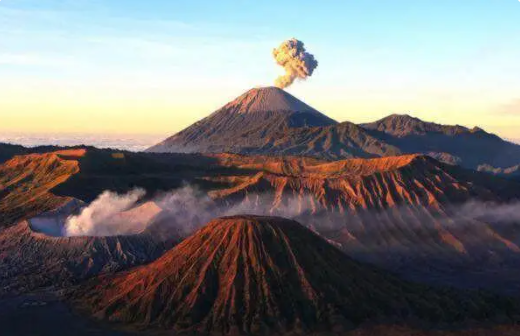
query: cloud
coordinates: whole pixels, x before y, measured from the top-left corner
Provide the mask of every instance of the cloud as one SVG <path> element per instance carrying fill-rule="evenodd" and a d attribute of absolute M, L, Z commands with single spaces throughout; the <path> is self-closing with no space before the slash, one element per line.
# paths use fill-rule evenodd
<path fill-rule="evenodd" d="M 483 221 L 499 223 L 516 223 L 520 222 L 520 203 L 516 202 L 501 204 L 489 202 L 470 201 L 461 206 L 456 208 L 455 213 L 456 215 Z"/>
<path fill-rule="evenodd" d="M 50 145 L 58 146 L 62 147 L 67 146 L 90 145 L 99 148 L 110 148 L 120 150 L 126 150 L 136 152 L 143 151 L 162 140 L 165 135 L 149 134 L 113 134 L 91 133 L 60 133 L 44 132 L 40 133 L 22 132 L 5 131 L 0 133 L 0 143 L 9 143 L 22 145 L 26 147 L 34 147 Z"/>
<path fill-rule="evenodd" d="M 103 192 L 77 215 L 69 216 L 64 224 L 63 235 L 68 236 L 105 236 L 137 234 L 151 227 L 152 231 L 163 236 L 187 236 L 203 225 L 217 217 L 243 214 L 266 215 L 274 215 L 289 218 L 294 218 L 313 211 L 315 202 L 309 197 L 305 196 L 291 197 L 274 206 L 272 194 L 250 194 L 244 198 L 237 198 L 223 202 L 214 200 L 197 188 L 186 184 L 181 188 L 160 194 L 145 202 L 141 202 L 146 193 L 141 189 L 135 189 L 123 194 L 118 194 L 108 190 Z"/>
<path fill-rule="evenodd" d="M 435 209 L 406 205 L 377 210 L 373 209 L 350 209 L 343 211 L 327 208 L 311 195 L 295 195 L 277 199 L 273 193 L 250 193 L 240 196 L 236 195 L 225 199 L 213 199 L 196 187 L 189 185 L 160 194 L 143 203 L 145 192 L 141 189 L 134 189 L 125 194 L 119 194 L 109 191 L 102 192 L 96 200 L 86 207 L 77 216 L 69 216 L 64 227 L 63 234 L 67 236 L 103 236 L 137 234 L 146 231 L 160 239 L 186 237 L 211 220 L 222 216 L 241 215 L 253 215 L 278 216 L 293 219 L 314 230 L 325 235 L 347 229 L 354 239 L 371 240 L 372 233 L 379 232 L 373 236 L 378 237 L 382 230 L 392 230 L 395 226 L 418 232 L 457 229 L 464 230 L 469 224 L 474 229 L 511 225 L 520 222 L 520 202 L 502 203 L 483 202 L 475 200 L 459 204 L 448 204 L 442 209 Z"/>
<path fill-rule="evenodd" d="M 99 195 L 97 199 L 83 209 L 79 215 L 71 216 L 67 218 L 64 229 L 65 236 L 107 236 L 138 233 L 142 231 L 147 223 L 139 216 L 122 216 L 122 213 L 136 206 L 137 201 L 143 197 L 146 192 L 142 189 L 134 189 L 126 194 L 120 195 L 110 191 L 106 191 Z"/>

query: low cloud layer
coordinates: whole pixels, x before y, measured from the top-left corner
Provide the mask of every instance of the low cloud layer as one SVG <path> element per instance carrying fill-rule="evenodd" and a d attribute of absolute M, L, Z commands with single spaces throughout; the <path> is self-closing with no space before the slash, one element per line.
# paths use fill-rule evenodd
<path fill-rule="evenodd" d="M 459 207 L 456 207 L 454 211 L 456 215 L 463 217 L 495 223 L 520 223 L 520 201 L 504 204 L 500 204 L 492 202 L 486 202 L 472 201 L 464 204 Z"/>
<path fill-rule="evenodd" d="M 485 203 L 476 201 L 450 207 L 442 211 L 427 210 L 419 207 L 405 206 L 376 211 L 361 210 L 342 213 L 336 210 L 325 210 L 311 195 L 301 195 L 285 197 L 278 204 L 273 194 L 256 194 L 215 201 L 196 188 L 188 185 L 181 188 L 159 195 L 148 201 L 141 201 L 146 193 L 141 189 L 136 189 L 122 195 L 107 191 L 103 192 L 99 197 L 76 216 L 70 216 L 65 223 L 64 234 L 68 236 L 101 236 L 135 234 L 148 229 L 167 238 L 171 236 L 185 237 L 209 221 L 217 217 L 244 214 L 278 216 L 298 220 L 303 224 L 321 232 L 333 231 L 346 228 L 351 232 L 367 236 L 371 230 L 381 230 L 389 227 L 405 225 L 408 230 L 435 229 L 433 223 L 441 223 L 443 227 L 473 225 L 473 220 L 494 224 L 507 223 L 520 223 L 520 203 L 516 202 L 508 204 Z"/>
<path fill-rule="evenodd" d="M 64 224 L 63 235 L 68 236 L 107 236 L 137 234 L 147 230 L 151 224 L 155 226 L 156 231 L 170 232 L 175 235 L 183 236 L 192 232 L 201 225 L 213 218 L 218 212 L 214 203 L 209 197 L 190 185 L 158 195 L 152 199 L 144 201 L 146 193 L 143 189 L 134 189 L 125 194 L 119 194 L 109 191 L 103 192 L 77 215 L 69 216 Z"/>
<path fill-rule="evenodd" d="M 152 200 L 141 201 L 145 195 L 144 189 L 135 189 L 125 194 L 119 194 L 109 191 L 104 192 L 88 206 L 82 209 L 78 215 L 70 216 L 66 220 L 63 231 L 64 236 L 106 236 L 136 234 L 149 229 L 157 233 L 165 235 L 185 236 L 190 234 L 203 225 L 216 217 L 242 214 L 263 215 L 272 215 L 290 218 L 296 218 L 304 213 L 311 213 L 313 201 L 308 197 L 291 197 L 273 207 L 273 198 L 271 194 L 251 194 L 244 198 L 229 200 L 225 202 L 216 202 L 198 189 L 188 185 L 181 188 L 155 196 Z"/>

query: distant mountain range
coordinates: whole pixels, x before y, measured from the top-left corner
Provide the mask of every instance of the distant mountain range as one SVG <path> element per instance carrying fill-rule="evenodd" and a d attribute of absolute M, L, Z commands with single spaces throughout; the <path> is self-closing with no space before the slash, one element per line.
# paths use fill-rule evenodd
<path fill-rule="evenodd" d="M 445 162 L 475 169 L 482 165 L 486 165 L 496 168 L 508 168 L 520 163 L 520 146 L 504 140 L 477 127 L 470 129 L 459 125 L 451 126 L 426 122 L 408 115 L 391 115 L 375 122 L 357 125 L 349 122 L 338 123 L 283 90 L 273 87 L 251 89 L 207 117 L 147 150 L 151 152 L 180 152 L 184 153 L 201 152 L 213 153 L 226 152 L 245 154 L 284 155 L 303 155 L 332 160 L 356 157 L 364 158 L 389 156 L 416 153 L 426 154 Z"/>

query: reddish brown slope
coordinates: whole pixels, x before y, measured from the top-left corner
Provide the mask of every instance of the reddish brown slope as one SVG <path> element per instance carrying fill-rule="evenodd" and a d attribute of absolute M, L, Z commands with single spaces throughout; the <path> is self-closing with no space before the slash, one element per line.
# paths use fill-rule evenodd
<path fill-rule="evenodd" d="M 290 216 L 313 228 L 356 258 L 373 263 L 415 280 L 462 287 L 486 288 L 508 293 L 519 293 L 520 273 L 516 265 L 520 262 L 520 227 L 517 221 L 501 222 L 499 212 L 502 206 L 510 212 L 520 198 L 520 184 L 440 163 L 426 156 L 410 155 L 369 160 L 359 159 L 325 163 L 311 160 L 287 159 L 242 160 L 238 157 L 227 158 L 225 164 L 236 167 L 252 169 L 252 174 L 216 178 L 221 182 L 229 182 L 233 186 L 211 192 L 212 197 L 223 204 L 240 204 L 236 209 L 251 213 Z M 492 216 L 477 215 L 487 207 L 491 207 Z"/>
<path fill-rule="evenodd" d="M 80 174 L 80 159 L 87 155 L 87 150 L 80 149 L 53 152 L 44 154 L 33 154 L 15 157 L 0 166 L 0 296 L 16 294 L 50 286 L 57 288 L 76 283 L 81 280 L 103 272 L 113 272 L 154 260 L 173 244 L 175 238 L 165 242 L 160 239 L 145 233 L 140 235 L 105 237 L 53 237 L 34 231 L 51 232 L 55 235 L 60 235 L 61 227 L 52 220 L 42 221 L 37 228 L 31 226 L 28 220 L 45 213 L 48 218 L 62 207 L 67 207 L 73 203 L 72 207 L 78 207 L 80 203 L 72 197 L 55 195 L 51 190 L 76 175 Z M 68 215 L 62 213 L 61 222 Z"/>
<path fill-rule="evenodd" d="M 401 205 L 416 205 L 440 208 L 441 204 L 459 203 L 473 199 L 485 201 L 507 201 L 520 196 L 520 192 L 506 180 L 492 178 L 483 174 L 478 174 L 455 167 L 448 166 L 426 156 L 416 155 L 401 156 L 373 159 L 352 159 L 328 163 L 295 158 L 252 161 L 235 156 L 226 158 L 221 163 L 243 169 L 254 169 L 255 173 L 246 178 L 228 177 L 217 177 L 218 181 L 240 182 L 235 184 L 230 188 L 212 192 L 211 195 L 216 199 L 233 196 L 237 198 L 245 198 L 251 194 L 261 193 L 271 195 L 272 206 L 274 210 L 281 199 L 296 197 L 301 208 L 312 207 L 314 212 L 320 209 L 340 211 L 367 209 L 376 210 Z"/>
<path fill-rule="evenodd" d="M 506 300 L 482 296 L 478 297 L 447 291 L 437 291 L 405 282 L 353 261 L 314 233 L 293 221 L 280 218 L 248 216 L 234 216 L 215 220 L 153 263 L 115 276 L 107 276 L 93 281 L 75 295 L 76 302 L 85 307 L 97 317 L 142 326 L 215 333 L 242 333 L 265 334 L 344 328 L 368 321 L 376 322 L 383 319 L 402 322 L 412 319 L 453 322 L 476 318 L 485 313 L 489 319 L 493 316 L 514 314 L 516 306 Z"/>
<path fill-rule="evenodd" d="M 71 200 L 67 197 L 59 197 L 49 192 L 54 187 L 64 182 L 79 171 L 79 164 L 77 159 L 85 154 L 85 150 L 79 149 L 53 152 L 44 154 L 33 154 L 22 156 L 16 156 L 0 166 L 0 227 L 12 224 L 21 219 L 33 217 L 39 213 L 51 210 Z"/>
<path fill-rule="evenodd" d="M 517 183 L 446 165 L 424 156 L 413 155 L 364 160 L 360 159 L 326 162 L 314 159 L 290 157 L 244 156 L 229 154 L 202 155 L 198 154 L 174 154 L 124 153 L 123 158 L 108 151 L 90 149 L 80 158 L 61 157 L 55 153 L 16 158 L 17 166 L 0 165 L 0 170 L 9 174 L 0 176 L 5 186 L 0 197 L 0 204 L 7 210 L 0 213 L 0 217 L 13 225 L 15 219 L 31 218 L 40 212 L 56 207 L 72 197 L 90 201 L 108 188 L 123 193 L 136 186 L 145 188 L 152 194 L 157 191 L 174 189 L 187 183 L 212 196 L 221 209 L 197 209 L 198 226 L 217 215 L 242 213 L 273 214 L 293 217 L 316 230 L 355 257 L 375 263 L 416 279 L 463 286 L 471 285 L 510 291 L 519 291 L 520 274 L 516 267 L 520 261 L 520 228 L 517 223 L 496 223 L 488 218 L 476 218 L 467 213 L 459 213 L 459 207 L 469 201 L 492 201 L 503 204 L 520 198 L 520 187 Z M 166 218 L 157 225 L 165 238 L 171 238 L 171 228 L 183 221 Z M 63 167 L 69 164 L 74 174 L 59 185 Z M 47 189 L 57 184 L 50 193 Z M 53 163 L 58 169 L 51 169 Z"/>

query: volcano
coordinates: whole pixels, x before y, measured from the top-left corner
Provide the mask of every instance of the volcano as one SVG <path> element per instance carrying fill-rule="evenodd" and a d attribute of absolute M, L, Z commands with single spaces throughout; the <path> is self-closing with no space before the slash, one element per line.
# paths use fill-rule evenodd
<path fill-rule="evenodd" d="M 281 89 L 275 87 L 253 88 L 227 104 L 209 116 L 175 135 L 148 149 L 149 152 L 195 152 L 218 153 L 226 152 L 246 154 L 308 155 L 326 158 L 351 157 L 355 156 L 368 157 L 399 153 L 398 149 L 385 145 L 369 135 L 361 128 L 351 123 L 340 124 Z"/>
<path fill-rule="evenodd" d="M 206 118 L 196 123 L 179 133 L 152 147 L 147 151 L 156 152 L 241 152 L 249 148 L 259 148 L 291 128 L 305 126 L 310 127 L 334 125 L 335 121 L 327 117 L 283 90 L 275 87 L 253 88 L 227 104 Z"/>
<path fill-rule="evenodd" d="M 73 298 L 75 302 L 99 318 L 147 327 L 156 327 L 176 330 L 209 333 L 231 333 L 262 334 L 302 332 L 347 328 L 366 321 L 417 319 L 427 321 L 440 321 L 453 322 L 476 318 L 482 314 L 489 316 L 513 316 L 517 306 L 505 299 L 477 296 L 445 290 L 441 291 L 403 281 L 375 269 L 352 260 L 313 232 L 294 221 L 276 217 L 242 215 L 215 219 L 151 264 L 127 272 L 95 279 L 78 291 Z"/>
<path fill-rule="evenodd" d="M 374 122 L 356 125 L 350 122 L 338 123 L 281 89 L 275 87 L 253 88 L 227 104 L 206 118 L 199 121 L 182 131 L 147 150 L 151 152 L 206 153 L 231 153 L 251 155 L 302 155 L 329 160 L 336 160 L 348 158 L 367 158 L 393 156 L 405 154 L 425 154 L 447 163 L 474 169 L 485 166 L 487 170 L 501 169 L 512 169 L 520 163 L 520 146 L 507 141 L 478 127 L 470 128 L 458 125 L 444 125 L 424 121 L 411 116 L 394 114 Z"/>

